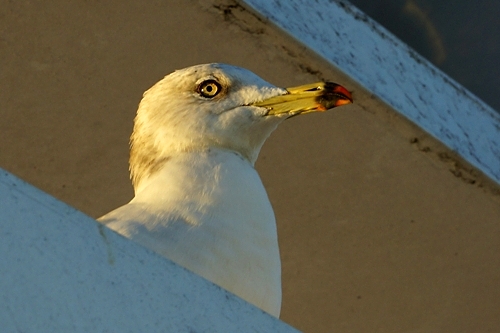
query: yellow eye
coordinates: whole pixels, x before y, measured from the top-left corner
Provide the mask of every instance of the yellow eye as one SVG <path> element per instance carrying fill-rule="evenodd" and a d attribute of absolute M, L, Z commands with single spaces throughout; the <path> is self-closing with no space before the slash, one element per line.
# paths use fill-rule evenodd
<path fill-rule="evenodd" d="M 217 81 L 213 80 L 207 80 L 205 81 L 204 81 L 199 85 L 197 90 L 200 95 L 206 98 L 212 98 L 214 97 L 222 91 L 222 87 L 221 86 Z"/>

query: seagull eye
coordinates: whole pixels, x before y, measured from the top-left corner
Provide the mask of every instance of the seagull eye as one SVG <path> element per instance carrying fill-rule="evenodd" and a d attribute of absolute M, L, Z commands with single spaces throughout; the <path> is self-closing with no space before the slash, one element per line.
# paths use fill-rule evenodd
<path fill-rule="evenodd" d="M 222 91 L 222 87 L 221 86 L 217 81 L 213 80 L 206 80 L 208 81 L 204 81 L 199 85 L 197 90 L 200 95 L 206 98 L 212 98 L 214 97 Z"/>

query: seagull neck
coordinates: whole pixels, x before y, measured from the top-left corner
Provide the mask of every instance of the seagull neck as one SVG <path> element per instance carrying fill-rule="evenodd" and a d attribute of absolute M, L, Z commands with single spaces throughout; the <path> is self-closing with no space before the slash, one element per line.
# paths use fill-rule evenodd
<path fill-rule="evenodd" d="M 146 188 L 149 192 L 153 187 L 158 187 L 158 190 L 164 191 L 166 187 L 172 188 L 175 185 L 184 190 L 190 187 L 198 187 L 198 184 L 209 184 L 219 179 L 221 172 L 230 170 L 235 173 L 240 168 L 254 170 L 254 165 L 247 158 L 232 150 L 221 148 L 207 148 L 206 150 L 200 151 L 181 152 L 163 159 L 161 166 L 157 168 L 154 172 L 140 180 L 134 187 L 137 198 Z"/>

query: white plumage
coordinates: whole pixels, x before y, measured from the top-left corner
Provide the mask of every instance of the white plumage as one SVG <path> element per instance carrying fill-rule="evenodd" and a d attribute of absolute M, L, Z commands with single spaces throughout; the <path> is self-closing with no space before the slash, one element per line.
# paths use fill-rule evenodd
<path fill-rule="evenodd" d="M 298 92 L 275 87 L 245 69 L 222 64 L 206 64 L 183 69 L 168 75 L 145 93 L 139 107 L 131 140 L 130 170 L 136 196 L 127 204 L 98 219 L 107 226 L 215 283 L 275 316 L 279 316 L 281 304 L 281 271 L 275 217 L 265 190 L 254 167 L 258 154 L 265 140 L 281 121 L 294 114 L 325 109 L 325 103 L 318 100 L 318 96 L 329 99 L 326 108 L 348 103 L 352 99 L 346 90 L 338 85 L 327 97 L 322 86 Z M 299 108 L 290 108 L 297 99 L 302 103 Z M 303 106 L 305 99 L 311 104 L 308 108 Z"/>

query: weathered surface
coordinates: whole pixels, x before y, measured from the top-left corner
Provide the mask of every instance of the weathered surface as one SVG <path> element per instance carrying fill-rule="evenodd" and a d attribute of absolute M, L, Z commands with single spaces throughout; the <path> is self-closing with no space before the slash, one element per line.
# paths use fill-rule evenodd
<path fill-rule="evenodd" d="M 294 329 L 218 287 L 104 227 L 89 217 L 60 202 L 0 169 L 0 318 L 1 332 L 257 332 L 297 332 Z"/>
<path fill-rule="evenodd" d="M 284 2 L 277 0 L 243 0 L 259 13 L 323 57 L 386 102 L 392 107 L 458 153 L 500 184 L 500 115 L 479 99 L 439 70 L 418 54 L 396 38 L 390 33 L 346 1 L 337 0 L 333 1 L 324 0 L 316 1 L 313 6 L 309 0 L 297 0 Z"/>

